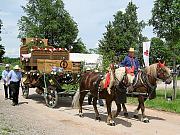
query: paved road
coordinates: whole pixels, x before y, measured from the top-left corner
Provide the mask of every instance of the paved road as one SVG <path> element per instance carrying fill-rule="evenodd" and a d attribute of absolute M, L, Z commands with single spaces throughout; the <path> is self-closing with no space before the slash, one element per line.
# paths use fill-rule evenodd
<path fill-rule="evenodd" d="M 132 111 L 137 107 L 128 105 L 127 107 L 129 111 L 130 117 L 126 118 L 120 115 L 114 121 L 118 124 L 114 127 L 107 126 L 105 122 L 107 115 L 105 107 L 98 107 L 102 121 L 100 122 L 94 120 L 94 114 L 93 107 L 89 105 L 85 102 L 83 109 L 84 114 L 84 118 L 79 118 L 77 109 L 71 109 L 71 98 L 61 98 L 57 108 L 53 109 L 46 107 L 44 101 L 43 97 L 36 94 L 32 88 L 29 99 L 25 99 L 20 95 L 20 105 L 16 106 L 11 106 L 11 100 L 4 100 L 3 92 L 4 91 L 0 90 L 0 134 L 9 133 L 13 135 L 170 135 L 168 134 L 176 135 L 180 135 L 180 115 L 148 109 L 146 111 L 149 118 L 151 122 L 146 124 L 132 117 Z M 113 110 L 116 109 L 113 103 Z M 1 88 L 2 90 L 2 84 L 0 84 Z"/>

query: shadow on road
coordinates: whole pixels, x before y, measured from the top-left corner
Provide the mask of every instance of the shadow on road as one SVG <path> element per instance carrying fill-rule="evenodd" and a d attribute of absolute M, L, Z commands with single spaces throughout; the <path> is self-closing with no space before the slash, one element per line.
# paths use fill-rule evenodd
<path fill-rule="evenodd" d="M 57 109 L 61 107 L 71 107 L 72 98 L 70 97 L 61 97 L 60 95 L 59 100 L 57 106 L 55 108 Z M 36 101 L 36 103 L 46 105 L 44 97 L 40 95 L 36 94 L 33 94 L 29 95 L 28 99 L 30 99 Z"/>
<path fill-rule="evenodd" d="M 27 102 L 19 102 L 18 105 L 27 104 L 29 103 Z"/>
<path fill-rule="evenodd" d="M 121 119 L 117 117 L 117 118 L 114 119 L 115 122 L 118 126 L 120 124 L 126 127 L 131 127 L 132 126 L 131 122 L 129 122 L 125 120 Z M 84 117 L 89 117 L 87 118 L 95 119 L 95 113 L 83 113 Z M 107 118 L 107 115 L 103 114 L 100 114 L 101 120 L 101 121 L 106 122 Z"/>
<path fill-rule="evenodd" d="M 140 122 L 141 118 L 141 114 L 138 114 L 138 118 L 135 118 L 134 116 L 134 112 L 128 112 L 128 117 L 125 117 L 128 119 L 139 120 Z M 146 115 L 149 120 L 150 120 L 154 119 L 152 120 L 158 120 L 165 121 L 166 119 L 158 117 L 150 116 Z M 123 111 L 122 113 L 121 111 L 120 116 L 124 116 Z"/>
<path fill-rule="evenodd" d="M 36 94 L 32 94 L 28 96 L 28 100 L 29 99 L 36 101 L 36 103 L 40 104 L 44 104 L 45 106 L 45 100 L 43 96 Z"/>

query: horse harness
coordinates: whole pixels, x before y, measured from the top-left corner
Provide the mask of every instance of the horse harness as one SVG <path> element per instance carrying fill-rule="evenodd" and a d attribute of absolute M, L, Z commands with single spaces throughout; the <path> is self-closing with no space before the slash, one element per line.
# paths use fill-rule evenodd
<path fill-rule="evenodd" d="M 136 78 L 134 83 L 133 84 L 134 89 L 136 89 L 139 85 L 143 85 L 147 90 L 147 92 L 145 93 L 135 92 L 135 91 L 131 93 L 127 93 L 127 94 L 134 95 L 143 95 L 147 96 L 147 98 L 151 97 L 152 94 L 155 90 L 157 86 L 158 85 L 152 85 L 149 81 L 148 76 L 150 76 L 146 74 L 142 71 L 140 72 L 139 72 Z M 120 85 L 121 83 L 121 87 L 124 89 L 127 89 L 128 85 L 127 87 L 127 75 L 126 73 L 123 77 L 122 81 L 118 80 L 116 76 L 115 77 L 115 81 L 117 81 L 117 84 Z M 140 81 L 140 83 L 137 82 Z"/>
<path fill-rule="evenodd" d="M 146 98 L 150 98 L 152 95 L 154 91 L 155 93 L 156 87 L 157 89 L 157 84 L 153 85 L 151 84 L 148 77 L 151 75 L 146 74 L 146 73 L 142 71 L 138 73 L 138 78 L 135 79 L 137 80 L 135 84 L 133 84 L 133 87 L 136 89 L 138 85 L 143 85 L 147 90 L 147 92 L 146 93 L 142 93 L 144 94 L 148 97 Z M 139 78 L 140 82 L 140 84 L 137 83 Z M 140 92 L 139 94 L 141 94 Z"/>

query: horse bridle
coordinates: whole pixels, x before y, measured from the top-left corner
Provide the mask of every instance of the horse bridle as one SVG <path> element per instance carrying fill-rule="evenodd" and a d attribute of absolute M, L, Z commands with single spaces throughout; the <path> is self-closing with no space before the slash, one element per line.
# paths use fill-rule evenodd
<path fill-rule="evenodd" d="M 157 78 L 162 80 L 165 81 L 167 81 L 165 80 L 171 76 L 172 75 L 167 75 L 169 76 L 165 75 L 164 69 L 163 71 L 163 68 L 159 67 L 157 67 Z"/>

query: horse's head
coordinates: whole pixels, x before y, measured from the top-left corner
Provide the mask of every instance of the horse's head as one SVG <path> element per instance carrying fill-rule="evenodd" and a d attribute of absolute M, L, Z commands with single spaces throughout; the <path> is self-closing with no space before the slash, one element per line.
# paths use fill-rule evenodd
<path fill-rule="evenodd" d="M 167 83 L 165 84 L 170 84 L 172 81 L 171 72 L 170 74 L 170 70 L 166 65 L 165 67 L 165 62 L 161 63 L 160 61 L 158 64 L 157 62 L 157 78 L 163 80 L 163 82 Z"/>

